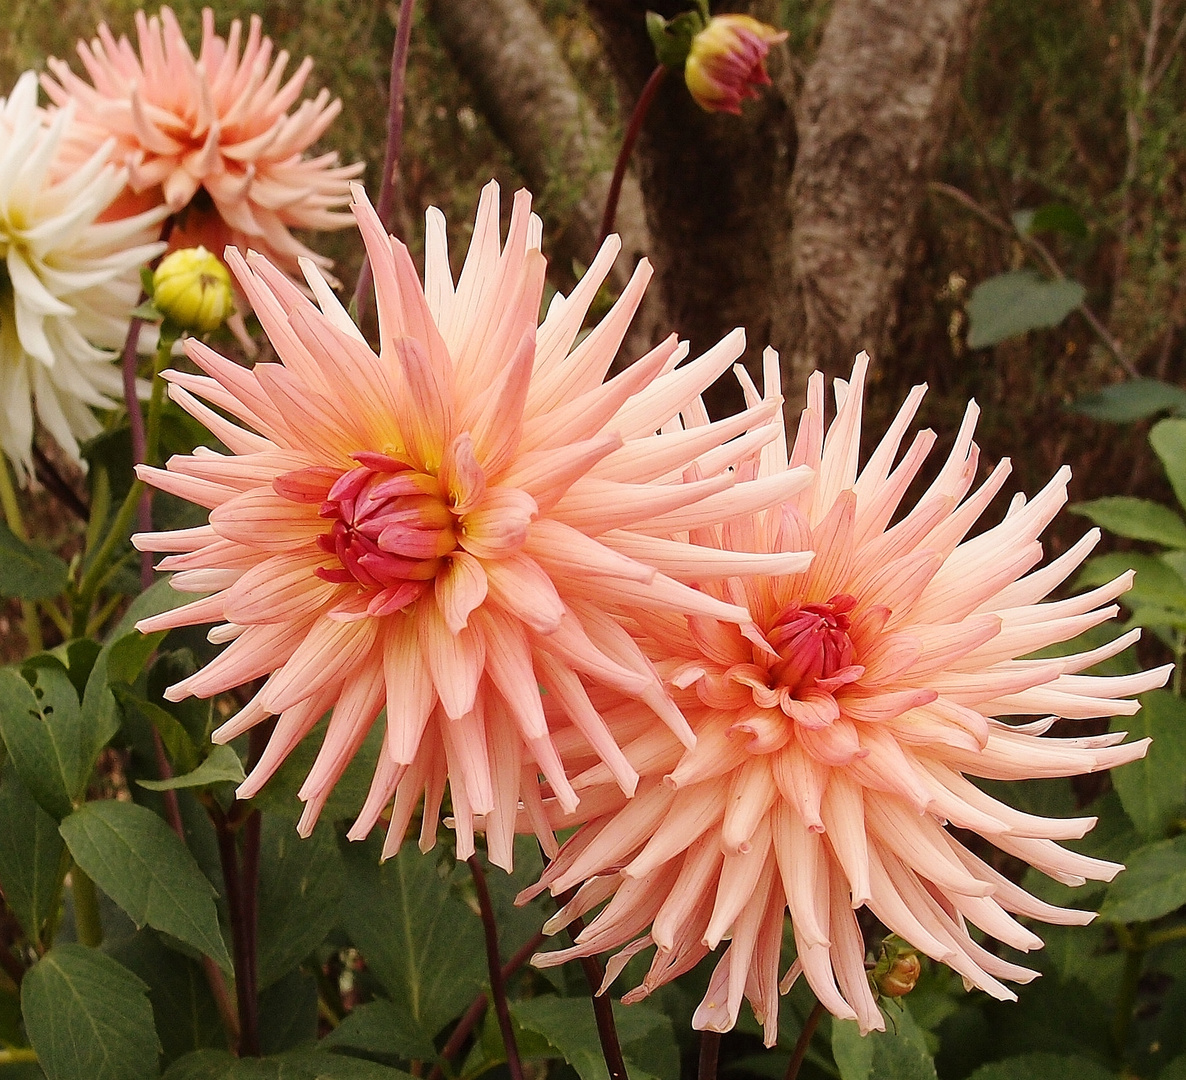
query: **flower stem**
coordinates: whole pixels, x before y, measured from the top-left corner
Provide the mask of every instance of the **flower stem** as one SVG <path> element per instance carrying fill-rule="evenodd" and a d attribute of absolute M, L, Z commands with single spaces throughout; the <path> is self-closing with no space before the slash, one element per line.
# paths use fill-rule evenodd
<path fill-rule="evenodd" d="M 499 952 L 497 927 L 484 873 L 476 855 L 472 855 L 467 860 L 476 889 L 484 931 L 491 989 L 497 1019 L 507 1055 L 507 1066 L 513 1080 L 522 1080 L 523 1074 L 516 1040 L 507 1002 L 505 983 L 502 974 L 502 964 Z"/>
<path fill-rule="evenodd" d="M 824 1012 L 824 1006 L 818 1000 L 808 1016 L 794 1048 L 785 1076 L 785 1080 L 796 1080 L 819 1022 Z"/>
<path fill-rule="evenodd" d="M 103 931 L 98 906 L 98 897 L 95 885 L 86 873 L 75 862 L 71 871 L 72 895 L 74 915 L 78 941 L 87 947 L 98 947 L 103 942 Z"/>
<path fill-rule="evenodd" d="M 612 1002 L 608 994 L 599 993 L 604 977 L 604 972 L 599 962 L 594 957 L 584 957 L 579 960 L 590 989 L 590 994 L 603 1056 L 611 1080 L 629 1080 L 612 1011 Z M 571 920 L 565 930 L 573 943 L 584 929 L 584 922 L 579 916 Z"/>
<path fill-rule="evenodd" d="M 36 1063 L 38 1059 L 36 1052 L 31 1048 L 11 1048 L 7 1049 L 0 1049 L 0 1066 L 11 1064 Z"/>
<path fill-rule="evenodd" d="M 1140 978 L 1148 947 L 1144 926 L 1140 924 L 1121 930 L 1118 923 L 1115 927 L 1117 939 L 1125 951 L 1125 960 L 1116 1001 L 1116 1009 L 1112 1026 L 1113 1042 L 1117 1053 L 1123 1057 L 1128 1041 L 1128 1037 L 1137 997 Z"/>
<path fill-rule="evenodd" d="M 488 994 L 480 992 L 457 1024 L 428 1075 L 427 1080 L 442 1080 L 444 1075 L 443 1068 L 454 1060 L 460 1052 L 469 1036 L 482 1018 L 489 1001 Z M 501 972 L 504 983 L 523 966 L 545 940 L 545 935 L 538 931 L 503 966 Z"/>
<path fill-rule="evenodd" d="M 699 1048 L 698 1080 L 716 1080 L 721 1034 L 714 1031 L 703 1031 L 700 1033 Z"/>
<path fill-rule="evenodd" d="M 238 1053 L 240 1057 L 261 1057 L 258 1020 L 258 1002 L 251 976 L 251 964 L 245 952 L 250 936 L 246 931 L 244 921 L 243 879 L 241 874 L 236 840 L 237 830 L 218 804 L 211 802 L 207 807 L 216 831 L 232 936 L 232 958 L 234 967 L 239 1023 Z"/>
<path fill-rule="evenodd" d="M 5 457 L 0 462 L 0 501 L 9 530 L 21 541 L 28 541 L 28 534 L 25 528 L 9 464 Z M 25 635 L 28 648 L 31 653 L 40 652 L 43 646 L 38 608 L 34 601 L 22 600 L 20 604 Z"/>
<path fill-rule="evenodd" d="M 599 237 L 595 248 L 599 249 L 612 231 L 627 166 L 643 122 L 660 88 L 665 80 L 668 68 L 660 63 L 652 72 L 642 90 L 633 110 L 617 157 L 604 212 Z"/>
<path fill-rule="evenodd" d="M 390 218 L 395 200 L 396 180 L 402 155 L 402 140 L 404 120 L 404 102 L 407 62 L 409 51 L 414 0 L 401 0 L 391 63 L 387 124 L 387 141 L 379 196 L 376 212 L 385 229 L 390 229 Z M 373 281 L 373 270 L 368 256 L 364 256 L 354 296 L 355 316 L 360 328 L 363 324 L 366 305 Z"/>

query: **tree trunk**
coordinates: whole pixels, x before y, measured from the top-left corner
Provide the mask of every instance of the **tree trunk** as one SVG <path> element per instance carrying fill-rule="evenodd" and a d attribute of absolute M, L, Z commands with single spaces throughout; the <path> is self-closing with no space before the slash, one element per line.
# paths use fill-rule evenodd
<path fill-rule="evenodd" d="M 787 391 L 799 391 L 814 368 L 844 369 L 862 348 L 879 357 L 889 352 L 903 282 L 925 192 L 946 137 L 983 0 L 837 0 L 827 25 L 819 51 L 809 70 L 796 111 L 800 145 L 787 201 L 794 224 L 791 246 L 791 274 L 795 294 L 777 322 L 775 336 L 789 347 L 784 367 Z"/>

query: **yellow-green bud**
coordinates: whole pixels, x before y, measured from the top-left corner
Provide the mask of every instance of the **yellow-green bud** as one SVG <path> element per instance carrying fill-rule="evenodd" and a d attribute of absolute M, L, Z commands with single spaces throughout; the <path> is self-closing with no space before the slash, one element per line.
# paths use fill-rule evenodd
<path fill-rule="evenodd" d="M 870 979 L 875 990 L 881 995 L 887 997 L 902 997 L 913 990 L 922 972 L 920 957 L 908 944 L 892 935 L 883 941 L 877 962 L 871 966 Z"/>
<path fill-rule="evenodd" d="M 229 272 L 221 261 L 202 246 L 174 251 L 163 259 L 153 275 L 153 305 L 181 329 L 196 333 L 206 333 L 219 327 L 233 311 L 233 296 Z"/>

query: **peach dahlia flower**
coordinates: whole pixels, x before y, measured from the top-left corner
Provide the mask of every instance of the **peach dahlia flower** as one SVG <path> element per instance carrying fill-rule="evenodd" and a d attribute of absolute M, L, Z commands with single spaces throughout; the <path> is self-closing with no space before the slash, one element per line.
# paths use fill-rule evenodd
<path fill-rule="evenodd" d="M 554 851 L 539 805 L 538 772 L 569 812 L 578 804 L 551 739 L 539 688 L 586 737 L 626 794 L 638 781 L 590 701 L 587 685 L 609 687 L 643 703 L 644 714 L 683 744 L 693 737 L 646 659 L 609 614 L 644 609 L 745 622 L 746 608 L 686 584 L 749 570 L 795 571 L 811 560 L 801 553 L 750 554 L 706 548 L 660 536 L 674 520 L 695 528 L 783 497 L 805 484 L 807 469 L 740 485 L 729 466 L 748 449 L 776 435 L 777 394 L 728 420 L 694 431 L 657 431 L 740 355 L 745 337 L 737 330 L 697 360 L 677 368 L 687 349 L 672 336 L 611 381 L 602 383 L 651 274 L 644 260 L 616 305 L 578 345 L 582 321 L 621 244 L 613 236 L 569 297 L 558 296 L 537 328 L 546 265 L 528 193 L 516 195 L 507 243 L 500 249 L 497 185 L 484 190 L 468 255 L 456 287 L 450 274 L 443 215 L 429 210 L 423 289 L 404 245 L 387 236 L 360 187 L 353 206 L 374 270 L 382 352 L 376 357 L 313 265 L 304 264 L 316 307 L 265 259 L 228 250 L 228 259 L 281 360 L 247 370 L 189 339 L 187 354 L 207 375 L 167 372 L 173 397 L 231 449 L 227 456 L 204 448 L 139 474 L 154 485 L 211 509 L 208 526 L 135 538 L 140 548 L 166 552 L 174 587 L 213 595 L 139 624 L 144 632 L 216 620 L 211 640 L 232 642 L 210 665 L 168 690 L 169 699 L 212 695 L 266 675 L 268 680 L 247 706 L 214 734 L 224 743 L 275 713 L 279 719 L 266 751 L 239 794 L 251 796 L 331 706 L 328 733 L 300 795 L 308 802 L 299 828 L 308 833 L 334 784 L 385 706 L 385 739 L 370 794 L 350 836 L 365 836 L 394 798 L 387 850 L 397 849 L 422 793 L 427 797 L 421 844 L 431 845 L 447 777 L 462 859 L 472 853 L 474 816 L 486 815 L 491 858 L 508 868 L 520 797 Z M 245 428 L 219 418 L 198 396 L 243 422 Z M 684 483 L 687 468 L 704 478 Z"/>
<path fill-rule="evenodd" d="M 79 41 L 77 50 L 90 82 L 76 75 L 65 62 L 51 57 L 42 83 L 51 100 L 61 108 L 74 101 L 78 120 L 73 140 L 74 152 L 84 159 L 113 137 L 112 160 L 128 169 L 128 195 L 115 213 L 163 204 L 178 218 L 170 242 L 174 249 L 200 246 L 219 253 L 228 244 L 258 250 L 289 276 L 299 277 L 298 259 L 308 258 L 326 269 L 331 263 L 294 238 L 290 229 L 338 230 L 351 222 L 341 208 L 349 202 L 348 182 L 362 171 L 362 163 L 340 167 L 336 153 L 307 157 L 308 148 L 322 136 L 342 106 L 324 90 L 292 111 L 310 73 L 313 61 L 307 57 L 282 85 L 288 52 L 273 53 L 273 41 L 262 35 L 260 18 L 252 15 L 245 42 L 240 21 L 235 19 L 226 40 L 215 33 L 212 9 L 202 10 L 203 40 L 195 58 L 171 9 L 163 6 L 158 17 L 136 12 L 139 55 L 125 36 L 117 40 L 103 23 L 92 42 Z"/>
<path fill-rule="evenodd" d="M 636 639 L 667 681 L 698 739 L 688 750 L 627 703 L 609 712 L 626 755 L 642 776 L 633 800 L 624 800 L 591 754 L 573 784 L 582 799 L 576 815 L 548 805 L 554 827 L 583 823 L 528 894 L 581 889 L 547 928 L 552 931 L 609 900 L 571 948 L 535 957 L 538 966 L 607 950 L 621 950 L 608 966 L 607 985 L 633 954 L 655 947 L 649 973 L 625 1001 L 640 1000 L 730 938 L 693 1025 L 716 1032 L 732 1028 L 745 995 L 772 1045 L 777 1036 L 779 965 L 785 911 L 791 915 L 797 957 L 780 987 L 784 992 L 801 972 L 833 1015 L 858 1020 L 863 1032 L 884 1026 L 865 971 L 866 946 L 855 913 L 866 907 L 889 929 L 997 998 L 1014 996 L 1000 980 L 1028 981 L 1035 973 L 995 956 L 972 937 L 969 924 L 1019 950 L 1042 944 L 1014 915 L 1067 924 L 1087 923 L 1092 913 L 1059 909 L 1033 898 L 961 844 L 948 825 L 978 833 L 995 846 L 1066 883 L 1113 876 L 1121 867 L 1063 849 L 1056 841 L 1082 837 L 1095 819 L 1051 820 L 1013 810 L 967 780 L 1065 776 L 1107 768 L 1143 756 L 1147 740 L 1114 746 L 1123 735 L 1043 738 L 1053 721 L 1134 713 L 1139 703 L 1124 697 L 1162 684 L 1169 668 L 1114 679 L 1078 674 L 1133 642 L 1135 631 L 1096 651 L 1047 660 L 1018 659 L 1111 618 L 1132 575 L 1071 599 L 1041 602 L 1079 564 L 1099 538 L 1095 530 L 1044 568 L 1038 536 L 1066 499 L 1066 468 L 1032 501 L 1016 496 L 1004 521 L 969 540 L 967 534 L 1009 475 L 1006 460 L 976 489 L 975 405 L 970 406 L 949 458 L 913 508 L 898 508 L 936 438 L 923 430 L 894 465 L 925 388 L 916 387 L 863 469 L 857 469 L 866 360 L 861 356 L 850 383 L 836 382 L 837 414 L 825 433 L 823 376 L 814 374 L 788 466 L 785 444 L 771 443 L 742 468 L 763 477 L 808 464 L 816 480 L 781 506 L 691 535 L 700 542 L 765 551 L 816 551 L 805 573 L 747 575 L 704 585 L 709 595 L 747 602 L 761 635 L 710 618 L 641 614 Z M 581 766 L 579 733 L 558 731 L 555 741 L 574 771 Z M 768 364 L 768 385 L 778 386 L 777 362 Z M 1026 723 L 1000 717 L 1038 716 Z"/>

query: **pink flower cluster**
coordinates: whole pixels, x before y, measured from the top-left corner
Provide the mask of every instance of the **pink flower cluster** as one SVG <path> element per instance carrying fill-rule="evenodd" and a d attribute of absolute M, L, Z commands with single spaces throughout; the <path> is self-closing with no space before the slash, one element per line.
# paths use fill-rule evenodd
<path fill-rule="evenodd" d="M 540 222 L 520 192 L 502 239 L 496 186 L 485 189 L 460 277 L 453 279 L 442 214 L 428 210 L 423 280 L 403 244 L 387 234 L 359 187 L 352 206 L 375 274 L 380 346 L 373 350 L 314 266 L 305 266 L 312 301 L 264 254 L 229 252 L 230 262 L 278 356 L 249 370 L 190 340 L 186 351 L 201 373 L 169 371 L 170 395 L 223 442 L 227 454 L 200 447 L 140 476 L 209 510 L 208 525 L 135 538 L 195 601 L 139 624 L 147 632 L 206 622 L 223 653 L 167 692 L 174 701 L 264 680 L 252 700 L 214 734 L 222 743 L 276 716 L 267 749 L 239 793 L 253 795 L 328 712 L 326 735 L 301 792 L 306 833 L 373 726 L 382 725 L 382 748 L 353 839 L 384 822 L 392 854 L 422 804 L 421 848 L 433 845 L 447 787 L 458 856 L 470 855 L 482 830 L 492 860 L 509 869 L 515 831 L 534 831 L 551 860 L 532 894 L 578 890 L 547 929 L 593 914 L 572 948 L 537 956 L 540 965 L 611 950 L 607 984 L 637 952 L 654 951 L 634 1001 L 686 971 L 726 941 L 694 1026 L 726 1031 L 746 998 L 774 1042 L 778 994 L 802 974 L 828 1009 L 871 1030 L 884 1024 L 866 972 L 860 909 L 996 997 L 1034 974 L 985 947 L 975 929 L 1023 951 L 1041 942 L 1017 917 L 1076 924 L 1092 916 L 1043 904 L 964 846 L 953 826 L 1068 883 L 1111 876 L 1120 868 L 1061 848 L 1093 824 L 1021 814 L 969 780 L 1071 775 L 1134 760 L 1146 747 L 1117 735 L 1049 736 L 1053 722 L 1136 712 L 1135 694 L 1164 682 L 1167 668 L 1114 679 L 1083 673 L 1135 639 L 1052 659 L 1025 658 L 1109 619 L 1130 577 L 1074 598 L 1046 600 L 1092 550 L 1097 531 L 1045 566 L 1039 536 L 1066 500 L 1067 469 L 1030 500 L 1017 494 L 1001 522 L 973 535 L 1010 473 L 1003 460 L 982 479 L 973 405 L 932 482 L 909 504 L 937 436 L 909 431 L 925 389 L 917 387 L 862 466 L 863 355 L 828 407 L 818 373 L 788 447 L 777 358 L 768 351 L 761 390 L 738 368 L 747 408 L 711 421 L 700 394 L 742 355 L 740 330 L 693 360 L 674 335 L 605 382 L 651 272 L 644 260 L 609 314 L 582 336 L 587 312 L 619 249 L 612 236 L 570 296 L 557 295 L 539 321 L 545 274 Z M 797 958 L 782 975 L 783 924 L 789 910 Z M 561 848 L 554 833 L 578 827 Z"/>

